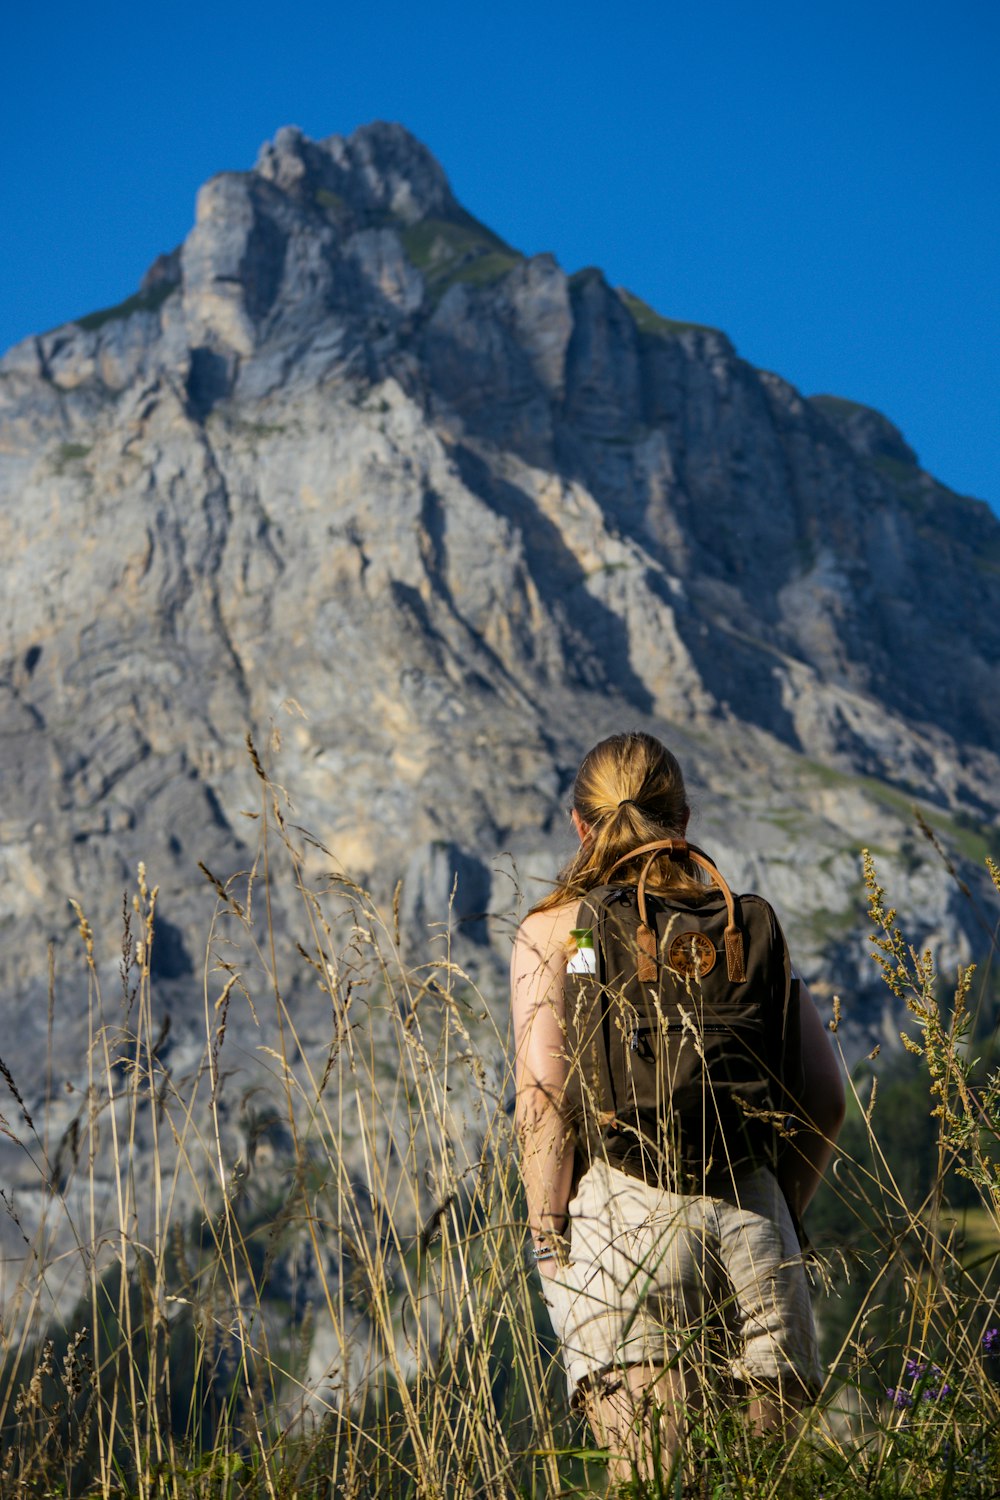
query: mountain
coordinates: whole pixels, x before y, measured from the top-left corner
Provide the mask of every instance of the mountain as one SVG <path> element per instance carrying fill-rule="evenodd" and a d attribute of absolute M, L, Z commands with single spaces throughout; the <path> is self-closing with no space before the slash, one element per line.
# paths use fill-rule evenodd
<path fill-rule="evenodd" d="M 289 127 L 262 149 L 253 171 L 216 175 L 198 193 L 196 222 L 182 246 L 157 260 L 133 297 L 19 344 L 0 361 L 0 499 L 5 577 L 2 643 L 0 997 L 34 1100 L 43 1090 L 49 942 L 56 963 L 57 1073 L 79 1073 L 84 1009 L 73 896 L 96 928 L 98 969 L 114 984 L 122 894 L 141 858 L 160 889 L 153 978 L 173 1018 L 175 1048 L 199 1047 L 203 960 L 212 899 L 197 862 L 224 878 L 253 860 L 257 783 L 243 743 L 248 728 L 288 789 L 295 814 L 347 872 L 387 898 L 401 876 L 401 927 L 416 952 L 453 897 L 460 953 L 500 1009 L 517 882 L 530 900 L 569 851 L 568 794 L 581 752 L 612 728 L 647 726 L 677 748 L 692 787 L 695 834 L 737 886 L 762 888 L 775 901 L 817 995 L 844 994 L 853 1049 L 895 1032 L 869 958 L 857 849 L 869 844 L 915 941 L 937 944 L 943 962 L 969 955 L 979 941 L 973 911 L 911 819 L 915 801 L 975 890 L 1000 803 L 1000 525 L 985 505 L 956 495 L 923 471 L 898 430 L 881 414 L 833 396 L 804 397 L 779 376 L 752 368 L 719 330 L 670 320 L 590 267 L 569 276 L 550 255 L 524 256 L 464 211 L 432 155 L 399 125 L 376 124 L 316 143 Z M 320 878 L 332 860 L 311 845 L 310 870 Z M 291 927 L 286 896 L 278 894 L 275 920 Z"/>

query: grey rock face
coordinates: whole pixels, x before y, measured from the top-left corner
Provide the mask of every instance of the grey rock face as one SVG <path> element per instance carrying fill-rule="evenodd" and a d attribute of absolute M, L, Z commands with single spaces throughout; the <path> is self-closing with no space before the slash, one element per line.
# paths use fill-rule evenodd
<path fill-rule="evenodd" d="M 344 869 L 388 898 L 399 876 L 408 938 L 445 915 L 454 884 L 459 943 L 499 1006 L 517 886 L 530 901 L 569 851 L 568 792 L 579 755 L 603 733 L 640 724 L 676 745 L 693 784 L 697 835 L 736 881 L 772 894 L 817 991 L 852 994 L 856 1042 L 883 1029 L 864 933 L 856 850 L 877 845 L 895 901 L 909 902 L 913 936 L 968 955 L 974 929 L 956 887 L 912 836 L 907 805 L 916 798 L 956 853 L 979 855 L 992 835 L 1000 800 L 1000 526 L 985 506 L 957 497 L 920 469 L 898 432 L 876 412 L 800 393 L 743 362 L 720 332 L 670 322 L 590 269 L 568 278 L 549 255 L 524 259 L 461 209 L 432 156 L 399 126 L 376 125 L 316 143 L 289 127 L 263 148 L 254 171 L 216 176 L 199 192 L 195 224 L 180 250 L 160 259 L 129 301 L 18 345 L 0 361 L 0 522 L 5 570 L 2 634 L 0 993 L 31 1075 L 44 1078 L 46 941 L 55 942 L 58 1001 L 67 1017 L 58 1067 L 72 1074 L 82 1003 L 67 896 L 80 897 L 97 929 L 101 963 L 113 966 L 121 888 L 141 857 L 160 886 L 162 981 L 183 1046 L 184 1018 L 199 1005 L 207 910 L 197 860 L 224 876 L 252 860 L 256 784 L 242 744 L 248 726 L 262 746 L 281 729 L 280 776 L 306 825 Z"/>

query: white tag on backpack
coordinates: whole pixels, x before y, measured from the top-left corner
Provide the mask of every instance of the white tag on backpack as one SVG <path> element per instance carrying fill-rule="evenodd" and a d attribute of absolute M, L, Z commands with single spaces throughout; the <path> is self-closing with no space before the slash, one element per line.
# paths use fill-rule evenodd
<path fill-rule="evenodd" d="M 567 973 L 576 974 L 596 974 L 597 969 L 596 960 L 596 953 L 593 947 L 578 947 L 574 953 L 569 957 L 567 965 Z"/>

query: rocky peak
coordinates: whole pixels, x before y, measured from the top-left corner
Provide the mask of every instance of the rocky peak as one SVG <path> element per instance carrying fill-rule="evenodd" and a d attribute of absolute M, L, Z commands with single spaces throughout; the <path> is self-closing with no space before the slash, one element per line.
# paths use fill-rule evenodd
<path fill-rule="evenodd" d="M 254 171 L 286 192 L 336 209 L 337 199 L 363 216 L 388 216 L 410 226 L 428 217 L 448 217 L 460 211 L 442 168 L 429 151 L 400 124 L 376 121 L 360 128 L 348 137 L 333 135 L 320 142 L 309 140 L 298 127 L 284 127 L 259 152 Z"/>

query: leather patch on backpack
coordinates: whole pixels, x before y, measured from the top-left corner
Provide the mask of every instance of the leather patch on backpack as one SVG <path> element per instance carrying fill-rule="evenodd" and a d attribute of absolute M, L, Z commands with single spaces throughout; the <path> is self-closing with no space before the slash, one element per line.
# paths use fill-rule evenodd
<path fill-rule="evenodd" d="M 736 983 L 744 983 L 746 978 L 745 955 L 742 934 L 738 929 L 727 927 L 725 934 L 725 945 L 726 949 L 728 973 L 730 981 Z"/>
<path fill-rule="evenodd" d="M 711 940 L 705 933 L 695 930 L 689 930 L 676 935 L 671 942 L 668 952 L 668 964 L 671 969 L 685 978 L 701 978 L 708 974 L 714 966 L 717 955 L 715 947 Z"/>
<path fill-rule="evenodd" d="M 657 948 L 656 937 L 649 927 L 641 923 L 637 930 L 637 977 L 640 983 L 656 982 L 658 972 L 657 963 Z"/>

